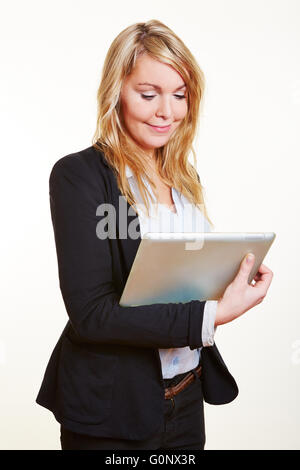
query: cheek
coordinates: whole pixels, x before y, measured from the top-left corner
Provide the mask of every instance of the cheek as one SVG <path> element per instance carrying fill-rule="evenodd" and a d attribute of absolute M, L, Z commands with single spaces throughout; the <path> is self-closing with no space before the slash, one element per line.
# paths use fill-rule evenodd
<path fill-rule="evenodd" d="M 136 101 L 135 105 L 132 107 L 132 111 L 131 115 L 134 120 L 142 122 L 147 122 L 151 118 L 154 113 L 154 108 L 153 110 L 150 103 L 146 104 L 142 102 L 142 104 L 140 101 Z"/>
<path fill-rule="evenodd" d="M 130 99 L 125 102 L 127 103 L 124 103 L 124 112 L 126 115 L 127 120 L 134 121 L 147 121 L 148 118 L 152 116 L 153 112 L 152 108 L 150 103 L 145 103 L 144 101 L 133 95 L 134 96 L 130 96 Z"/>
<path fill-rule="evenodd" d="M 188 111 L 187 101 L 186 100 L 182 100 L 182 101 L 176 110 L 175 117 L 177 119 L 182 120 L 186 115 Z"/>

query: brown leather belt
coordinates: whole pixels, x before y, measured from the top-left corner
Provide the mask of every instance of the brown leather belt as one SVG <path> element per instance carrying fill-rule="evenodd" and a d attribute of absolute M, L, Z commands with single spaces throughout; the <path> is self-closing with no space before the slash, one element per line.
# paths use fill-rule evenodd
<path fill-rule="evenodd" d="M 165 389 L 165 399 L 170 399 L 186 388 L 186 387 L 196 379 L 195 375 L 193 372 L 189 372 L 179 383 L 174 386 L 169 387 Z M 197 367 L 199 368 L 194 369 L 199 378 L 201 376 L 202 366 Z"/>

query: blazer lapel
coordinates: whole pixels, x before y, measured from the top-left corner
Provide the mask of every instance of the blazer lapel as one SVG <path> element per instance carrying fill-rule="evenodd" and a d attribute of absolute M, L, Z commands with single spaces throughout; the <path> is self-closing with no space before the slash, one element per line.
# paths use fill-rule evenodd
<path fill-rule="evenodd" d="M 110 166 L 102 154 L 102 162 L 108 169 L 111 182 L 111 194 L 108 200 L 111 200 L 114 206 L 116 213 L 116 236 L 121 247 L 124 258 L 126 268 L 128 275 L 135 258 L 141 239 L 139 217 L 120 191 L 117 182 L 113 169 Z"/>

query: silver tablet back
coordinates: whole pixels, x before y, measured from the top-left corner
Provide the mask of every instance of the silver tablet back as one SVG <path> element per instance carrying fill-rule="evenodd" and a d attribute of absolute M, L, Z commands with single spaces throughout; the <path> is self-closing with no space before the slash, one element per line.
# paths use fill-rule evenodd
<path fill-rule="evenodd" d="M 245 255 L 250 252 L 255 253 L 255 262 L 249 277 L 248 282 L 252 281 L 276 236 L 274 232 L 256 233 L 252 232 L 244 233 L 236 232 L 232 233 L 210 232 L 200 233 L 148 233 L 142 239 L 120 300 L 120 305 L 125 306 L 145 305 L 156 303 L 168 303 L 187 302 L 191 300 L 218 300 L 223 294 L 228 284 L 232 282 L 238 271 L 241 262 Z"/>

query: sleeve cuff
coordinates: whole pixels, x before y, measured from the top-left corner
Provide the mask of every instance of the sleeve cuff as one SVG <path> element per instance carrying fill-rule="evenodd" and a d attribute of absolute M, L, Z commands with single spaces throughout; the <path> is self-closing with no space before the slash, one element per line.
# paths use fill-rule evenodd
<path fill-rule="evenodd" d="M 216 329 L 215 325 L 214 327 L 218 301 L 214 301 L 210 300 L 205 302 L 202 329 L 202 342 L 204 347 L 207 346 L 212 346 L 214 343 L 214 336 Z"/>

